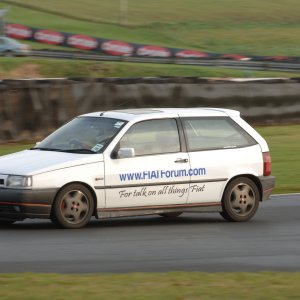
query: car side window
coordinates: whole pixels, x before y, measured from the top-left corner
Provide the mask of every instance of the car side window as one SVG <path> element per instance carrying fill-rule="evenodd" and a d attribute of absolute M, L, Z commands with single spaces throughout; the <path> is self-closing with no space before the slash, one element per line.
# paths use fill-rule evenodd
<path fill-rule="evenodd" d="M 187 146 L 189 151 L 204 150 L 213 149 L 236 148 L 250 146 L 258 143 L 247 133 L 233 121 L 229 118 L 208 118 L 204 117 L 202 118 L 187 118 L 183 119 L 183 123 L 187 139 Z"/>
<path fill-rule="evenodd" d="M 120 141 L 120 148 L 134 148 L 135 152 L 135 156 L 148 155 L 168 153 L 179 152 L 180 150 L 180 144 L 178 131 L 177 124 L 175 119 L 159 119 L 153 120 L 144 121 L 134 124 L 125 134 Z"/>

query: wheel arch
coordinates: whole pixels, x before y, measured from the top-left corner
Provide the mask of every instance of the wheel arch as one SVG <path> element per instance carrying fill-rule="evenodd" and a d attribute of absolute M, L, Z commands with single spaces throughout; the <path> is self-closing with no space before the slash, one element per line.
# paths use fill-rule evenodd
<path fill-rule="evenodd" d="M 14 56 L 14 54 L 13 50 L 9 49 L 8 49 L 3 52 L 3 56 L 10 56 L 8 57 Z"/>
<path fill-rule="evenodd" d="M 69 182 L 59 188 L 56 192 L 55 197 L 54 195 L 54 200 L 51 209 L 51 215 L 52 213 L 52 212 L 54 205 L 53 205 L 56 200 L 57 196 L 58 193 L 64 188 L 69 185 L 74 184 L 78 184 L 82 185 L 88 189 L 91 193 L 93 198 L 94 205 L 94 209 L 93 216 L 95 216 L 97 212 L 97 197 L 95 192 L 92 187 L 88 184 L 84 182 L 80 181 L 71 181 L 73 182 Z"/>
<path fill-rule="evenodd" d="M 231 178 L 227 183 L 223 191 L 222 196 L 222 200 L 224 196 L 224 194 L 228 185 L 234 180 L 240 177 L 244 177 L 249 179 L 253 181 L 257 187 L 260 195 L 259 194 L 260 198 L 259 201 L 261 202 L 262 200 L 263 192 L 261 183 L 259 179 L 255 175 L 251 174 L 240 174 Z"/>

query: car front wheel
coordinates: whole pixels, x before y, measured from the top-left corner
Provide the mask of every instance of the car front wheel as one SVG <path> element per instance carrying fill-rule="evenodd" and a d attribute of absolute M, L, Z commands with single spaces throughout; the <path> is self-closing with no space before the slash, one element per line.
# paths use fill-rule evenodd
<path fill-rule="evenodd" d="M 91 193 L 88 188 L 83 185 L 79 184 L 70 184 L 59 191 L 56 197 L 53 208 L 51 218 L 54 224 L 64 228 L 75 229 L 82 228 L 89 222 L 94 210 L 94 204 L 93 197 Z"/>
<path fill-rule="evenodd" d="M 240 177 L 231 181 L 226 188 L 222 200 L 222 212 L 220 213 L 223 218 L 230 221 L 239 222 L 244 222 L 249 220 L 253 217 L 257 210 L 259 205 L 260 198 L 260 194 L 258 189 L 255 183 L 251 179 L 244 177 Z"/>

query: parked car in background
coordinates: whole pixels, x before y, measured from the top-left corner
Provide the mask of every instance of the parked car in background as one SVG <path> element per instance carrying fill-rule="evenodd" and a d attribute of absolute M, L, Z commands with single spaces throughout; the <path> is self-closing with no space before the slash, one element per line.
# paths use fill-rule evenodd
<path fill-rule="evenodd" d="M 29 55 L 30 51 L 30 47 L 28 45 L 20 43 L 17 41 L 8 37 L 0 36 L 0 54 L 4 56 L 25 56 Z"/>

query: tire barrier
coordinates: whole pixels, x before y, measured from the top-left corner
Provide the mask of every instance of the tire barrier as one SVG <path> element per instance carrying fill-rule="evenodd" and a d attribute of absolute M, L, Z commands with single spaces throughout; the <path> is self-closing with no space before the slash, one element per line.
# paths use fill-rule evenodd
<path fill-rule="evenodd" d="M 7 36 L 17 39 L 27 40 L 50 45 L 54 45 L 68 47 L 83 50 L 93 51 L 95 53 L 103 54 L 112 56 L 145 57 L 174 58 L 192 58 L 197 59 L 210 57 L 209 53 L 194 50 L 190 50 L 152 45 L 133 43 L 117 40 L 96 37 L 80 34 L 56 31 L 51 29 L 47 29 L 32 27 L 21 24 L 15 24 L 11 23 L 6 25 L 5 31 Z"/>
<path fill-rule="evenodd" d="M 32 27 L 26 25 L 10 23 L 6 24 L 5 31 L 6 35 L 15 39 L 27 40 L 40 43 L 47 45 L 53 45 L 66 47 L 89 51 L 89 53 L 96 53 L 101 55 L 105 55 L 113 57 L 154 58 L 159 58 L 163 60 L 176 60 L 185 60 L 189 61 L 198 60 L 212 60 L 216 59 L 220 60 L 241 61 L 245 62 L 249 61 L 287 63 L 300 63 L 300 57 L 284 56 L 263 56 L 245 55 L 230 53 L 218 53 L 208 52 L 186 49 L 134 43 L 111 39 L 102 38 L 81 34 L 64 32 L 48 29 Z"/>
<path fill-rule="evenodd" d="M 170 78 L 159 77 L 157 78 L 92 78 L 44 79 L 20 80 L 4 80 L 0 82 L 0 142 L 38 141 L 50 132 L 74 116 L 94 111 L 139 107 L 219 107 L 239 110 L 244 118 L 252 124 L 267 124 L 300 122 L 300 78 L 251 80 L 243 79 L 222 80 L 191 77 Z"/>

